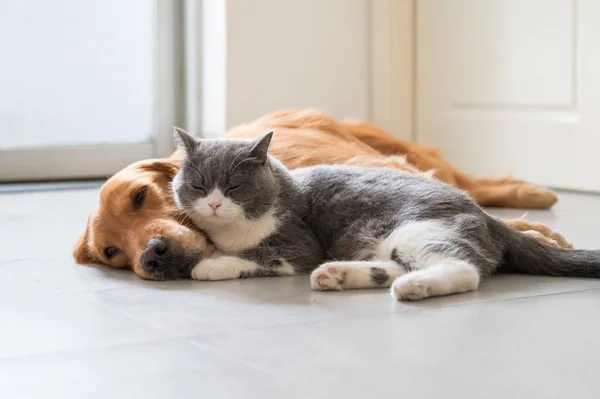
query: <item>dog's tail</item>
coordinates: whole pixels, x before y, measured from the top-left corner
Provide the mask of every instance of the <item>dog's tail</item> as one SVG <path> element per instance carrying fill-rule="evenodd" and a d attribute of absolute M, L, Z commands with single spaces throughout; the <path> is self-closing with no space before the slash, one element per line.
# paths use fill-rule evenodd
<path fill-rule="evenodd" d="M 513 229 L 496 219 L 490 216 L 489 227 L 494 239 L 505 244 L 505 249 L 501 266 L 499 271 L 543 275 L 573 277 L 600 277 L 600 250 L 587 250 L 567 249 L 543 244 L 535 239 Z"/>

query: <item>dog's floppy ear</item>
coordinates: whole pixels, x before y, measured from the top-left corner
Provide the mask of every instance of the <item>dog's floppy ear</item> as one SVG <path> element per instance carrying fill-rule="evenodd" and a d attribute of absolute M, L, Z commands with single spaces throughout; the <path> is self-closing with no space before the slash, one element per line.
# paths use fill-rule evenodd
<path fill-rule="evenodd" d="M 174 126 L 173 131 L 173 135 L 174 141 L 177 147 L 182 148 L 189 153 L 194 151 L 198 142 L 196 139 L 182 129 Z"/>
<path fill-rule="evenodd" d="M 180 168 L 179 163 L 176 159 L 170 158 L 164 158 L 160 159 L 152 159 L 145 161 L 139 165 L 140 169 L 145 171 L 158 172 L 166 176 L 171 180 L 176 175 Z"/>
<path fill-rule="evenodd" d="M 266 163 L 269 146 L 274 132 L 274 130 L 271 130 L 264 133 L 260 136 L 252 141 L 251 146 L 250 153 L 252 157 L 262 164 Z"/>
<path fill-rule="evenodd" d="M 89 224 L 90 220 L 88 217 L 88 223 L 85 231 L 78 239 L 77 243 L 73 252 L 73 256 L 77 264 L 95 264 L 102 263 L 101 260 L 97 259 L 90 251 L 88 244 L 89 236 Z"/>

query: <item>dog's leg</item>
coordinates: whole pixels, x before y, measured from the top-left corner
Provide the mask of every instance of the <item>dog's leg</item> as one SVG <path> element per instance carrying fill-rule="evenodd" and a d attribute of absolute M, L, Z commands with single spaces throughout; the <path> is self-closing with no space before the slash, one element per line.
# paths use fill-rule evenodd
<path fill-rule="evenodd" d="M 457 186 L 466 191 L 482 206 L 501 207 L 539 209 L 549 209 L 556 203 L 557 198 L 554 192 L 549 189 L 543 187 L 529 182 L 507 178 L 496 179 L 492 178 L 475 179 L 465 175 L 461 174 L 457 180 Z"/>
<path fill-rule="evenodd" d="M 521 219 L 516 219 L 514 220 L 503 220 L 504 223 L 521 232 L 532 237 L 545 244 L 557 246 L 565 248 L 573 248 L 572 244 L 566 240 L 564 236 L 558 232 L 553 230 L 541 223 L 529 221 Z"/>

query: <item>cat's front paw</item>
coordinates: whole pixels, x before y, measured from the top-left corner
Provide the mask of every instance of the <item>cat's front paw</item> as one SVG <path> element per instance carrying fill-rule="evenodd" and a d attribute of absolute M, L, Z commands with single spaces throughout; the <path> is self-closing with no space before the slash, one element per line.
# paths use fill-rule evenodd
<path fill-rule="evenodd" d="M 340 268 L 326 264 L 324 264 L 318 268 L 313 271 L 311 275 L 311 288 L 318 290 L 343 290 L 344 274 L 345 274 Z"/>
<path fill-rule="evenodd" d="M 221 280 L 236 279 L 240 277 L 240 271 L 232 263 L 229 257 L 223 257 L 219 258 L 214 258 L 206 259 L 202 261 L 192 269 L 191 274 L 192 279 L 205 281 L 209 280 L 212 281 Z"/>

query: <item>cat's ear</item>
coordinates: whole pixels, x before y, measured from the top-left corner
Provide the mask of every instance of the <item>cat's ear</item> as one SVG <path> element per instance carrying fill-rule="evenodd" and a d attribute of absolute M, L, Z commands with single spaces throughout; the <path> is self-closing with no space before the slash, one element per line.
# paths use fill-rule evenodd
<path fill-rule="evenodd" d="M 175 144 L 178 148 L 182 148 L 188 153 L 193 152 L 196 147 L 197 141 L 194 137 L 189 134 L 182 129 L 174 126 L 173 131 L 173 136 Z"/>
<path fill-rule="evenodd" d="M 274 132 L 275 131 L 271 130 L 264 133 L 253 141 L 250 146 L 250 155 L 262 164 L 266 163 L 269 146 Z"/>

